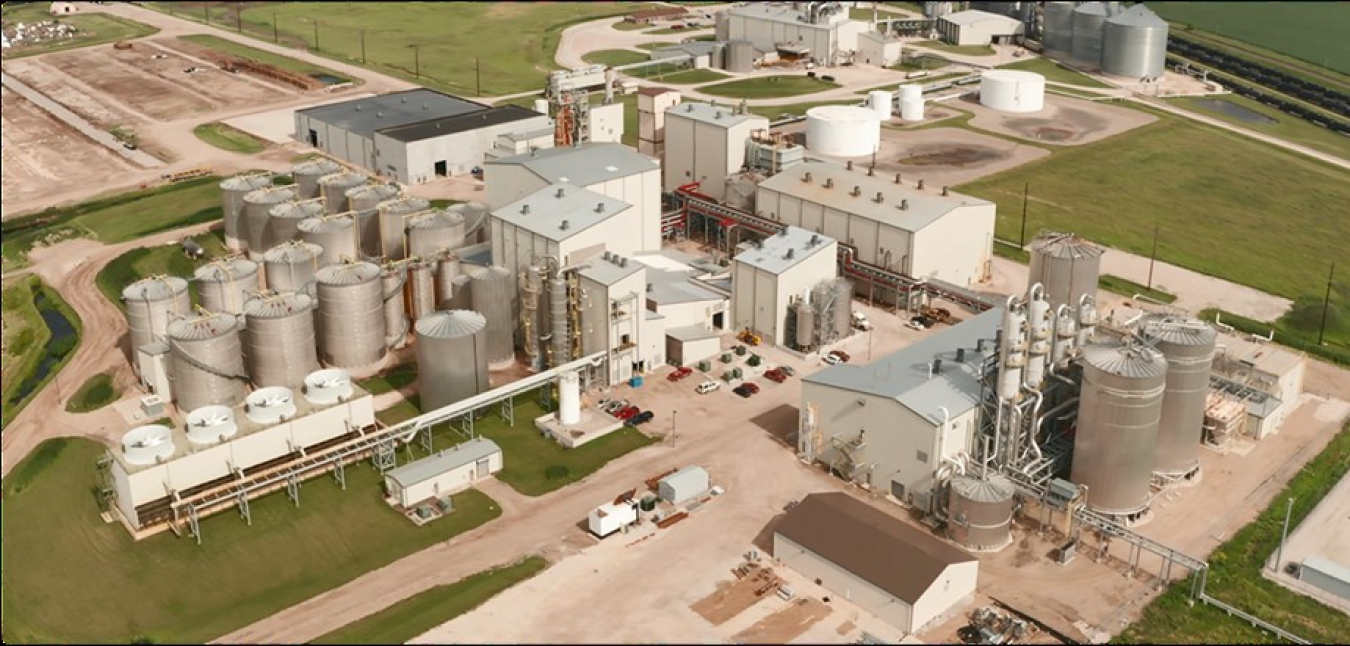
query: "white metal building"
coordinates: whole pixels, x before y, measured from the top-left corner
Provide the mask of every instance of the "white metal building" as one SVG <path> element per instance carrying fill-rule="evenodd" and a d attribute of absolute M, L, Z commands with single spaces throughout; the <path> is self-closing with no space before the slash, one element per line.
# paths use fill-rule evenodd
<path fill-rule="evenodd" d="M 833 594 L 846 599 L 907 634 L 916 633 L 957 611 L 976 592 L 979 560 L 929 534 L 841 492 L 809 494 L 775 527 L 773 557 L 807 578 L 817 581 Z"/>
<path fill-rule="evenodd" d="M 655 312 L 665 320 L 667 328 L 698 327 L 713 331 L 727 330 L 726 312 L 729 300 L 724 293 L 714 290 L 695 278 L 698 270 L 664 270 L 648 266 L 646 273 L 648 285 L 645 304 L 648 311 Z"/>
<path fill-rule="evenodd" d="M 589 141 L 596 143 L 621 143 L 625 130 L 624 115 L 625 107 L 623 103 L 616 102 L 611 104 L 591 105 L 588 109 L 588 125 Z"/>
<path fill-rule="evenodd" d="M 583 325 L 582 348 L 583 356 L 598 352 L 610 352 L 610 360 L 589 372 L 590 383 L 611 386 L 620 384 L 665 364 L 665 323 L 659 314 L 647 310 L 644 305 L 647 267 L 631 258 L 606 252 L 591 259 L 589 266 L 578 270 L 582 290 L 588 296 L 583 301 L 581 316 Z"/>
<path fill-rule="evenodd" d="M 708 472 L 699 466 L 689 466 L 658 480 L 658 497 L 669 502 L 674 505 L 679 505 L 695 498 L 709 491 L 711 484 Z"/>
<path fill-rule="evenodd" d="M 682 102 L 680 92 L 668 88 L 654 87 L 642 87 L 637 93 L 638 120 L 639 128 L 638 151 L 644 154 L 659 158 L 663 157 L 665 145 L 665 113 L 672 107 Z"/>
<path fill-rule="evenodd" d="M 685 184 L 700 182 L 699 192 L 721 201 L 725 198 L 727 177 L 742 170 L 745 163 L 746 142 L 755 130 L 769 130 L 769 119 L 748 113 L 739 113 L 736 109 L 714 106 L 704 103 L 683 103 L 668 110 L 664 115 L 667 140 L 663 165 L 665 191 L 670 192 Z"/>
<path fill-rule="evenodd" d="M 1248 414 L 1245 424 L 1247 433 L 1257 440 L 1276 432 L 1286 417 L 1299 406 L 1304 389 L 1306 366 L 1306 354 L 1267 343 L 1255 343 L 1236 336 L 1224 335 L 1219 340 L 1212 373 L 1225 380 L 1232 394 L 1245 400 Z"/>
<path fill-rule="evenodd" d="M 618 504 L 610 503 L 604 504 L 592 510 L 588 517 L 588 528 L 596 537 L 603 538 L 638 520 L 637 502 L 623 502 Z"/>
<path fill-rule="evenodd" d="M 900 62 L 902 57 L 902 41 L 892 35 L 868 31 L 858 35 L 858 53 L 855 58 L 855 62 L 888 68 Z"/>
<path fill-rule="evenodd" d="M 938 30 L 944 41 L 957 46 L 998 44 L 1011 43 L 1018 36 L 1024 34 L 1024 27 L 1021 21 L 1007 16 L 976 10 L 967 10 L 941 16 L 938 20 Z"/>
<path fill-rule="evenodd" d="M 721 351 L 721 339 L 717 333 L 701 326 L 688 326 L 682 327 L 666 328 L 666 355 L 670 363 L 681 367 L 693 365 L 700 361 L 714 357 Z"/>
<path fill-rule="evenodd" d="M 491 211 L 489 221 L 493 263 L 505 267 L 515 273 L 542 262 L 544 256 L 554 256 L 565 266 L 579 263 L 606 250 L 630 254 L 641 241 L 641 230 L 637 210 L 626 202 L 568 183 L 557 183 L 536 190 L 522 198 Z"/>
<path fill-rule="evenodd" d="M 496 210 L 558 183 L 573 184 L 632 206 L 636 212 L 632 217 L 637 229 L 626 239 L 611 239 L 611 251 L 630 253 L 629 249 L 659 251 L 661 244 L 661 182 L 659 162 L 628 147 L 614 143 L 586 143 L 578 146 L 543 150 L 488 162 L 483 166 L 486 189 L 486 202 L 490 210 Z"/>
<path fill-rule="evenodd" d="M 765 217 L 829 236 L 854 247 L 857 260 L 919 278 L 937 279 L 964 288 L 986 277 L 991 264 L 996 206 L 991 202 L 934 187 L 918 190 L 915 184 L 899 184 L 884 176 L 869 177 L 865 170 L 850 171 L 831 163 L 798 164 L 762 182 L 758 187 L 756 206 Z"/>
<path fill-rule="evenodd" d="M 398 505 L 405 508 L 411 508 L 422 502 L 447 497 L 471 487 L 474 482 L 490 477 L 503 468 L 503 456 L 500 447 L 490 439 L 478 437 L 436 454 L 391 470 L 385 474 L 385 491 L 396 500 Z"/>
<path fill-rule="evenodd" d="M 870 29 L 869 22 L 850 20 L 847 9 L 838 3 L 807 3 L 808 8 L 797 8 L 798 3 L 755 3 L 729 8 L 728 13 L 728 40 L 749 40 L 761 51 L 775 51 L 788 56 L 814 59 L 828 65 L 842 63 L 850 52 L 858 50 L 858 36 Z"/>
<path fill-rule="evenodd" d="M 826 464 L 845 478 L 893 495 L 897 500 L 924 508 L 935 475 L 946 460 L 970 450 L 977 429 L 981 391 L 979 372 L 983 359 L 996 353 L 993 340 L 1001 322 L 1002 310 L 995 308 L 863 366 L 840 364 L 803 377 L 799 453 L 806 459 Z"/>
<path fill-rule="evenodd" d="M 732 307 L 734 329 L 739 330 L 748 328 L 761 334 L 768 343 L 783 345 L 786 326 L 786 318 L 791 299 L 802 295 L 817 283 L 837 277 L 837 242 L 832 238 L 794 226 L 788 226 L 780 232 L 763 240 L 733 259 L 732 281 L 733 287 Z"/>

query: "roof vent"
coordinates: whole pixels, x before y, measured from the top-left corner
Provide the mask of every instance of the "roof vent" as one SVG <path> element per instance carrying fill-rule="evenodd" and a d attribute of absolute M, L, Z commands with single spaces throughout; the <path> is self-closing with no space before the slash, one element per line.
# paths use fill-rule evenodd
<path fill-rule="evenodd" d="M 832 178 L 827 178 L 824 187 L 828 189 L 833 187 L 834 184 Z"/>
<path fill-rule="evenodd" d="M 530 207 L 529 204 L 523 204 L 520 210 L 520 214 L 524 215 L 528 215 L 530 211 Z"/>
<path fill-rule="evenodd" d="M 785 255 L 785 259 L 790 260 L 794 259 L 795 253 L 795 249 L 788 249 Z"/>
<path fill-rule="evenodd" d="M 917 189 L 920 190 L 924 190 L 925 183 L 923 179 L 919 179 L 917 185 Z"/>
<path fill-rule="evenodd" d="M 427 103 L 423 103 L 422 105 L 422 109 L 424 110 L 428 110 L 429 109 L 429 105 Z"/>
<path fill-rule="evenodd" d="M 942 369 L 942 360 L 939 358 L 934 358 L 932 366 L 934 374 L 940 374 Z"/>
<path fill-rule="evenodd" d="M 626 268 L 628 264 L 628 258 L 624 257 L 620 257 L 622 258 L 619 258 L 619 266 L 622 268 Z"/>
<path fill-rule="evenodd" d="M 561 230 L 565 231 L 570 229 L 570 222 L 565 219 L 561 221 L 560 228 Z"/>
<path fill-rule="evenodd" d="M 878 191 L 875 196 L 874 201 L 879 204 L 884 201 L 884 197 L 882 192 Z"/>
<path fill-rule="evenodd" d="M 694 105 L 691 103 L 686 105 L 686 112 L 693 112 L 694 110 Z"/>
<path fill-rule="evenodd" d="M 558 187 L 556 193 L 556 198 L 563 198 L 565 195 L 565 191 L 563 187 Z"/>
<path fill-rule="evenodd" d="M 383 114 L 382 111 L 377 111 L 377 118 L 382 118 Z"/>
<path fill-rule="evenodd" d="M 596 207 L 595 210 L 596 213 L 603 213 L 605 210 L 605 206 L 603 202 L 599 202 Z"/>
<path fill-rule="evenodd" d="M 810 172 L 806 172 L 803 176 L 802 178 L 802 182 L 807 183 L 811 182 L 812 180 L 812 175 Z"/>
<path fill-rule="evenodd" d="M 407 104 L 407 98 L 406 96 L 402 96 L 400 102 L 403 103 Z"/>
<path fill-rule="evenodd" d="M 901 210 L 908 210 L 909 204 L 907 199 L 902 199 L 900 205 L 897 207 Z"/>
<path fill-rule="evenodd" d="M 715 120 L 719 120 L 721 119 L 723 115 L 722 111 L 718 111 L 717 113 L 716 111 L 714 118 Z"/>
<path fill-rule="evenodd" d="M 355 107 L 356 112 L 357 111 L 361 111 L 362 110 L 362 106 L 359 104 L 358 103 Z"/>
<path fill-rule="evenodd" d="M 962 347 L 957 349 L 956 356 L 956 362 L 965 362 L 965 354 L 966 350 Z"/>
<path fill-rule="evenodd" d="M 942 189 L 942 196 L 948 196 L 949 194 L 949 187 L 947 186 L 943 186 Z"/>
<path fill-rule="evenodd" d="M 900 173 L 896 173 L 894 183 L 897 184 L 901 184 L 902 180 L 902 176 Z"/>
<path fill-rule="evenodd" d="M 851 171 L 853 170 L 853 162 L 849 159 L 846 166 L 846 170 Z"/>
<path fill-rule="evenodd" d="M 869 164 L 868 171 L 868 176 L 871 177 L 875 175 L 875 167 L 870 165 Z"/>
<path fill-rule="evenodd" d="M 820 236 L 816 234 L 813 234 L 808 242 L 808 246 L 814 246 L 820 243 Z"/>
<path fill-rule="evenodd" d="M 856 196 L 854 197 L 861 195 L 860 185 L 855 185 L 849 195 Z"/>
<path fill-rule="evenodd" d="M 613 256 L 612 252 L 608 251 L 605 251 L 602 256 L 603 260 L 606 261 L 611 261 Z"/>

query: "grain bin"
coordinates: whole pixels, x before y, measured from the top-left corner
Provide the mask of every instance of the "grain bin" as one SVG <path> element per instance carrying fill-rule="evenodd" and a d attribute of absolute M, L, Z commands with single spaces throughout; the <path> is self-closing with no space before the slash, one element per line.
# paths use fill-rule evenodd
<path fill-rule="evenodd" d="M 969 551 L 994 551 L 1004 548 L 1012 542 L 1011 523 L 1014 511 L 1015 486 L 1006 476 L 994 473 L 983 479 L 970 476 L 957 476 L 950 481 L 947 532 L 949 538 Z"/>
<path fill-rule="evenodd" d="M 451 286 L 448 298 L 438 295 L 438 309 L 472 309 L 472 288 L 473 282 L 469 274 L 461 274 L 452 278 L 450 282 Z"/>
<path fill-rule="evenodd" d="M 256 173 L 235 176 L 224 180 L 219 185 L 222 195 L 222 206 L 224 229 L 224 240 L 227 248 L 236 251 L 243 251 L 247 243 L 246 224 L 244 220 L 244 197 L 252 192 L 272 186 L 272 178 L 270 173 Z"/>
<path fill-rule="evenodd" d="M 172 437 L 173 429 L 162 425 L 147 425 L 134 428 L 123 434 L 121 444 L 123 458 L 128 464 L 138 466 L 152 465 L 172 457 L 177 450 Z"/>
<path fill-rule="evenodd" d="M 315 274 L 320 265 L 320 259 L 324 251 L 322 247 L 312 243 L 296 241 L 288 241 L 268 250 L 264 255 L 265 274 L 268 290 L 275 292 L 291 292 L 300 291 L 307 284 L 313 282 Z"/>
<path fill-rule="evenodd" d="M 1045 77 L 1036 73 L 1017 70 L 993 69 L 982 72 L 979 98 L 982 105 L 998 111 L 1013 113 L 1028 113 L 1041 111 L 1044 106 Z"/>
<path fill-rule="evenodd" d="M 324 266 L 316 272 L 316 291 L 318 298 L 318 314 L 316 327 L 319 333 L 319 358 L 328 366 L 352 369 L 371 368 L 384 357 L 386 348 L 380 270 L 378 266 L 365 262 Z"/>
<path fill-rule="evenodd" d="M 306 400 L 315 405 L 331 405 L 345 401 L 353 395 L 354 391 L 351 376 L 345 371 L 338 369 L 323 369 L 311 373 L 304 378 L 304 396 Z"/>
<path fill-rule="evenodd" d="M 857 157 L 874 154 L 879 146 L 881 121 L 874 110 L 853 106 L 832 105 L 810 108 L 806 114 L 806 141 L 808 149 L 819 154 L 844 157 Z"/>
<path fill-rule="evenodd" d="M 360 211 L 377 210 L 381 203 L 399 198 L 402 194 L 402 189 L 396 184 L 391 183 L 387 184 L 367 184 L 348 189 L 345 194 L 348 199 L 348 206 L 351 211 Z"/>
<path fill-rule="evenodd" d="M 418 259 L 408 263 L 407 270 L 408 279 L 405 290 L 406 308 L 408 314 L 414 322 L 435 311 L 436 307 L 435 290 L 435 267 L 433 263 L 426 260 Z"/>
<path fill-rule="evenodd" d="M 1057 311 L 1060 306 L 1078 307 L 1082 295 L 1090 294 L 1095 297 L 1099 279 L 1102 248 L 1077 235 L 1048 232 L 1041 234 L 1032 242 L 1028 288 L 1037 283 L 1043 285 L 1045 298 L 1050 304 L 1051 311 Z"/>
<path fill-rule="evenodd" d="M 487 234 L 489 227 L 485 226 L 487 221 L 488 213 L 487 206 L 480 202 L 468 202 L 449 206 L 447 210 L 463 216 L 466 222 L 466 245 L 487 242 Z"/>
<path fill-rule="evenodd" d="M 1181 317 L 1162 315 L 1147 318 L 1139 327 L 1140 335 L 1165 356 L 1168 368 L 1153 469 L 1154 473 L 1168 477 L 1182 477 L 1192 474 L 1199 466 L 1199 452 L 1209 391 L 1210 378 L 1217 337 L 1215 329 L 1203 321 Z"/>
<path fill-rule="evenodd" d="M 726 71 L 736 74 L 748 74 L 753 72 L 755 62 L 758 57 L 758 51 L 751 40 L 731 40 L 726 43 Z"/>
<path fill-rule="evenodd" d="M 322 177 L 339 173 L 343 170 L 342 166 L 327 158 L 315 158 L 295 164 L 292 168 L 291 175 L 294 181 L 294 185 L 301 199 L 312 199 L 320 196 L 320 187 L 319 182 Z"/>
<path fill-rule="evenodd" d="M 166 333 L 170 350 L 169 374 L 174 395 L 180 410 L 191 411 L 203 406 L 214 405 L 234 406 L 242 398 L 246 381 L 237 315 L 228 313 L 206 313 L 193 317 L 176 319 L 169 324 Z"/>
<path fill-rule="evenodd" d="M 379 208 L 380 255 L 388 260 L 400 260 L 407 256 L 406 236 L 409 222 L 414 215 L 427 211 L 431 204 L 424 198 L 410 196 L 382 203 Z"/>
<path fill-rule="evenodd" d="M 259 289 L 258 264 L 241 257 L 235 257 L 215 260 L 199 267 L 193 272 L 197 288 L 199 305 L 210 312 L 226 312 L 237 314 L 243 311 L 243 304 Z"/>
<path fill-rule="evenodd" d="M 264 251 L 299 237 L 298 223 L 307 218 L 324 215 L 323 199 L 312 199 L 296 202 L 279 204 L 274 206 L 270 209 L 266 229 L 262 237 L 263 246 L 259 248 Z"/>
<path fill-rule="evenodd" d="M 236 435 L 238 428 L 232 407 L 218 405 L 210 405 L 193 410 L 186 415 L 185 422 L 186 434 L 190 444 L 197 446 L 209 446 L 221 443 Z"/>
<path fill-rule="evenodd" d="M 1072 34 L 1070 56 L 1073 63 L 1090 68 L 1099 68 L 1102 63 L 1105 28 L 1108 18 L 1115 13 L 1115 2 L 1085 2 L 1073 9 L 1072 26 Z"/>
<path fill-rule="evenodd" d="M 447 307 L 454 294 L 454 280 L 463 273 L 460 257 L 453 253 L 442 253 L 435 257 L 436 265 L 435 294 L 437 310 L 456 309 Z"/>
<path fill-rule="evenodd" d="M 415 326 L 416 338 L 415 347 L 418 365 L 418 380 L 422 411 L 428 411 L 443 407 L 489 390 L 487 349 L 488 339 L 487 320 L 481 313 L 463 310 L 433 312 L 418 320 Z"/>
<path fill-rule="evenodd" d="M 249 301 L 244 309 L 247 333 L 245 338 L 248 373 L 253 383 L 258 387 L 275 386 L 299 387 L 306 375 L 318 369 L 314 315 L 314 299 L 305 293 L 287 293 L 260 297 Z"/>
<path fill-rule="evenodd" d="M 1165 72 L 1168 31 L 1168 23 L 1142 4 L 1136 4 L 1125 11 L 1108 19 L 1106 23 L 1102 59 L 1102 71 L 1107 74 L 1135 79 L 1160 77 Z"/>
<path fill-rule="evenodd" d="M 275 187 L 262 189 L 247 194 L 244 198 L 243 218 L 245 243 L 244 248 L 248 253 L 248 257 L 253 260 L 260 260 L 263 252 L 268 248 L 267 239 L 271 209 L 278 204 L 295 201 L 297 194 L 292 187 Z"/>
<path fill-rule="evenodd" d="M 472 284 L 471 295 L 473 310 L 483 314 L 489 327 L 487 343 L 489 360 L 492 367 L 496 368 L 508 365 L 514 361 L 514 332 L 515 326 L 514 307 L 516 296 L 515 283 L 511 271 L 501 266 L 493 266 L 473 272 L 470 276 Z"/>
<path fill-rule="evenodd" d="M 839 339 L 846 338 L 852 333 L 852 310 L 853 284 L 846 279 L 840 278 L 835 280 L 832 286 L 834 291 L 833 320 L 832 324 Z"/>
<path fill-rule="evenodd" d="M 284 387 L 269 387 L 259 389 L 248 395 L 245 401 L 245 413 L 249 421 L 260 426 L 272 426 L 286 421 L 294 417 L 298 411 L 293 391 Z"/>
<path fill-rule="evenodd" d="M 1050 54 L 1066 54 L 1071 51 L 1073 35 L 1074 2 L 1053 1 L 1044 3 L 1044 13 L 1041 40 L 1044 51 Z"/>
<path fill-rule="evenodd" d="M 400 347 L 404 344 L 409 326 L 407 315 L 406 299 L 404 294 L 407 277 L 406 265 L 400 263 L 389 263 L 383 267 L 381 276 L 382 294 L 382 310 L 385 323 L 385 343 L 388 348 Z"/>
<path fill-rule="evenodd" d="M 423 258 L 431 258 L 439 253 L 451 251 L 465 246 L 466 228 L 466 219 L 462 213 L 438 209 L 434 209 L 424 213 L 412 216 L 408 220 L 408 253 L 412 256 Z"/>
<path fill-rule="evenodd" d="M 163 340 L 170 320 L 187 315 L 191 312 L 191 301 L 188 282 L 178 277 L 167 276 L 142 279 L 124 288 L 122 298 L 125 307 L 130 339 L 130 347 L 133 358 L 137 349 L 158 340 Z"/>
<path fill-rule="evenodd" d="M 1168 366 L 1166 358 L 1156 349 L 1138 344 L 1087 344 L 1082 349 L 1083 375 L 1070 480 L 1088 487 L 1087 503 L 1093 510 L 1111 515 L 1132 516 L 1147 509 L 1150 499 L 1150 487 Z"/>
<path fill-rule="evenodd" d="M 321 196 L 325 199 L 324 205 L 327 214 L 333 214 L 345 212 L 351 210 L 347 195 L 351 190 L 364 185 L 368 182 L 368 178 L 362 174 L 351 172 L 340 172 L 320 178 L 319 183 Z"/>
<path fill-rule="evenodd" d="M 301 221 L 297 226 L 301 240 L 319 247 L 321 251 L 318 261 L 320 267 L 341 262 L 345 260 L 358 260 L 358 244 L 355 218 L 350 214 L 310 218 Z"/>

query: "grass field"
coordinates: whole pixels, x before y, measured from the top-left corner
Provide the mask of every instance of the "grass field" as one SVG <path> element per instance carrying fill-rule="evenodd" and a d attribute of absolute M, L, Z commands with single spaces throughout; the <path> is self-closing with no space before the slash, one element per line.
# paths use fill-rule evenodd
<path fill-rule="evenodd" d="M 914 46 L 933 50 L 967 56 L 983 56 L 996 54 L 994 48 L 988 45 L 970 45 L 964 46 L 950 45 L 940 41 L 928 40 L 914 43 Z"/>
<path fill-rule="evenodd" d="M 1231 94 L 1201 98 L 1193 97 L 1184 97 L 1165 99 L 1170 103 L 1182 108 L 1204 114 L 1256 132 L 1267 134 L 1350 160 L 1350 138 L 1336 133 L 1245 97 Z M 1256 121 L 1236 118 L 1211 102 L 1222 102 L 1266 116 L 1275 122 Z"/>
<path fill-rule="evenodd" d="M 1065 83 L 1077 86 L 1092 88 L 1108 88 L 1108 85 L 1083 74 L 1057 64 L 1049 59 L 1037 57 L 1001 66 L 1001 69 L 1008 69 L 1029 71 L 1045 76 L 1047 81 Z"/>
<path fill-rule="evenodd" d="M 786 105 L 750 107 L 749 112 L 768 118 L 772 121 L 783 118 L 783 115 L 796 116 L 804 115 L 810 108 L 826 105 L 860 105 L 860 99 L 813 102 Z"/>
<path fill-rule="evenodd" d="M 805 76 L 787 75 L 776 75 L 745 79 L 715 84 L 699 88 L 701 92 L 712 95 L 733 98 L 758 99 L 796 96 L 814 93 L 840 87 L 836 84 Z"/>
<path fill-rule="evenodd" d="M 130 20 L 99 13 L 86 13 L 78 15 L 69 15 L 56 18 L 59 22 L 73 26 L 78 30 L 74 37 L 60 40 L 32 43 L 9 48 L 4 51 L 4 59 L 16 58 L 55 51 L 66 50 L 144 37 L 159 32 L 157 28 Z M 50 12 L 50 3 L 35 2 L 31 3 L 5 3 L 3 14 L 4 23 L 34 23 L 52 21 L 53 17 Z"/>
<path fill-rule="evenodd" d="M 1134 253 L 1149 254 L 1155 225 L 1161 227 L 1158 259 L 1292 298 L 1323 291 L 1328 262 L 1346 257 L 1344 240 L 1350 239 L 1350 219 L 1327 217 L 1328 210 L 1350 199 L 1350 184 L 1344 171 L 1221 130 L 1162 115 L 1157 122 L 1089 146 L 1059 148 L 1051 156 L 957 189 L 999 203 L 998 236 L 1017 239 L 1024 182 L 1030 184 L 1029 231 L 1045 228 L 1074 231 L 1099 242 Z"/>
<path fill-rule="evenodd" d="M 418 374 L 416 361 L 398 365 L 390 370 L 359 382 L 362 388 L 373 395 L 377 395 L 401 389 L 416 383 Z"/>
<path fill-rule="evenodd" d="M 935 55 L 927 54 L 912 55 L 907 53 L 902 52 L 902 58 L 900 62 L 892 66 L 891 69 L 905 72 L 917 71 L 936 70 L 951 64 L 950 61 Z"/>
<path fill-rule="evenodd" d="M 319 78 L 328 77 L 331 84 L 354 81 L 331 69 L 289 57 L 279 55 L 211 35 L 195 34 L 180 37 L 184 40 L 225 53 L 258 61 L 297 74 Z"/>
<path fill-rule="evenodd" d="M 1344 34 L 1350 26 L 1350 7 L 1342 3 L 1299 2 L 1259 3 L 1237 2 L 1163 2 L 1150 5 L 1162 18 L 1180 25 L 1179 35 L 1186 35 L 1186 26 L 1223 36 L 1287 55 L 1310 64 L 1315 68 L 1326 68 L 1342 74 L 1350 74 L 1350 50 L 1344 46 Z"/>
<path fill-rule="evenodd" d="M 29 275 L 16 280 L 6 286 L 0 296 L 6 328 L 4 378 L 0 390 L 0 431 L 9 423 L 46 384 L 56 377 L 77 348 L 82 323 L 79 317 L 57 292 L 46 285 L 38 277 Z"/>
<path fill-rule="evenodd" d="M 582 57 L 586 63 L 610 66 L 621 66 L 650 60 L 650 56 L 641 53 L 628 50 L 599 50 L 588 53 Z"/>
<path fill-rule="evenodd" d="M 1288 498 L 1295 499 L 1290 528 L 1301 522 L 1350 469 L 1350 424 L 1347 424 L 1321 453 L 1307 464 L 1261 514 L 1211 555 L 1207 589 L 1209 595 L 1259 617 L 1314 643 L 1345 643 L 1345 635 L 1350 635 L 1350 616 L 1286 589 L 1264 578 L 1259 572 L 1278 544 Z M 1112 642 L 1147 644 L 1178 643 L 1237 644 L 1246 643 L 1274 643 L 1274 638 L 1212 606 L 1188 603 L 1190 578 L 1173 585 L 1145 609 L 1141 617 Z"/>
<path fill-rule="evenodd" d="M 1170 293 L 1113 275 L 1100 275 L 1099 280 L 1099 288 L 1112 293 L 1132 298 L 1137 294 L 1162 303 L 1173 303 L 1177 297 Z"/>
<path fill-rule="evenodd" d="M 720 72 L 709 69 L 693 69 L 673 73 L 654 78 L 658 79 L 664 83 L 683 85 L 689 85 L 714 82 L 730 78 L 729 76 Z"/>
<path fill-rule="evenodd" d="M 366 463 L 347 467 L 345 492 L 329 477 L 304 483 L 298 508 L 282 492 L 251 502 L 252 527 L 229 511 L 202 520 L 203 545 L 167 532 L 135 543 L 121 526 L 103 523 L 95 494 L 95 461 L 105 449 L 86 440 L 51 440 L 43 444 L 3 481 L 3 587 L 1 585 L 6 643 L 125 643 L 138 635 L 163 643 L 202 643 L 254 622 L 412 553 L 441 542 L 500 516 L 500 508 L 487 496 L 472 489 L 454 497 L 455 513 L 418 528 L 388 507 L 381 499 L 382 478 Z"/>
<path fill-rule="evenodd" d="M 661 35 L 684 34 L 705 34 L 709 28 L 702 27 L 698 28 L 678 27 L 666 27 L 643 32 L 648 35 Z"/>
<path fill-rule="evenodd" d="M 66 407 L 67 412 L 82 413 L 94 411 L 117 401 L 119 393 L 108 374 L 100 374 L 89 378 L 71 397 Z"/>
<path fill-rule="evenodd" d="M 264 142 L 247 133 L 220 122 L 213 122 L 197 126 L 193 131 L 195 136 L 208 144 L 227 151 L 245 154 L 254 154 L 262 151 L 267 146 Z"/>
<path fill-rule="evenodd" d="M 611 26 L 618 31 L 635 31 L 647 28 L 647 24 L 625 21 L 618 21 Z"/>
<path fill-rule="evenodd" d="M 131 250 L 114 259 L 97 274 L 95 281 L 100 291 L 119 308 L 124 308 L 120 295 L 125 286 L 141 278 L 153 275 L 167 275 L 191 278 L 196 267 L 208 260 L 193 260 L 185 256 L 178 244 L 152 247 L 144 247 Z M 193 237 L 206 251 L 206 258 L 226 254 L 222 236 L 218 231 Z M 189 290 L 196 302 L 195 290 Z"/>
<path fill-rule="evenodd" d="M 547 567 L 547 563 L 542 557 L 530 556 L 517 563 L 477 573 L 453 584 L 434 587 L 314 640 L 318 644 L 402 644 L 427 631 L 470 611 L 509 588 L 536 575 Z"/>

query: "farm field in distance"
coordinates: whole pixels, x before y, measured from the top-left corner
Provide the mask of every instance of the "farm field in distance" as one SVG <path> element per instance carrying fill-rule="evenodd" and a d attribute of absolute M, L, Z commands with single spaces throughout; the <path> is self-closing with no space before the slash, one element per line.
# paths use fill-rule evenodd
<path fill-rule="evenodd" d="M 1157 2 L 1148 6 L 1166 20 L 1234 39 L 1297 58 L 1317 68 L 1326 68 L 1342 74 L 1350 74 L 1350 49 L 1345 46 L 1345 32 L 1350 26 L 1350 5 L 1339 2 Z"/>
<path fill-rule="evenodd" d="M 4 59 L 16 58 L 55 51 L 72 49 L 137 38 L 157 33 L 158 29 L 138 22 L 98 13 L 62 16 L 58 20 L 77 29 L 76 35 L 72 38 L 17 45 L 5 50 Z M 5 3 L 3 17 L 5 24 L 18 23 L 34 23 L 52 21 L 54 17 L 50 13 L 50 3 L 35 2 L 31 3 Z"/>

